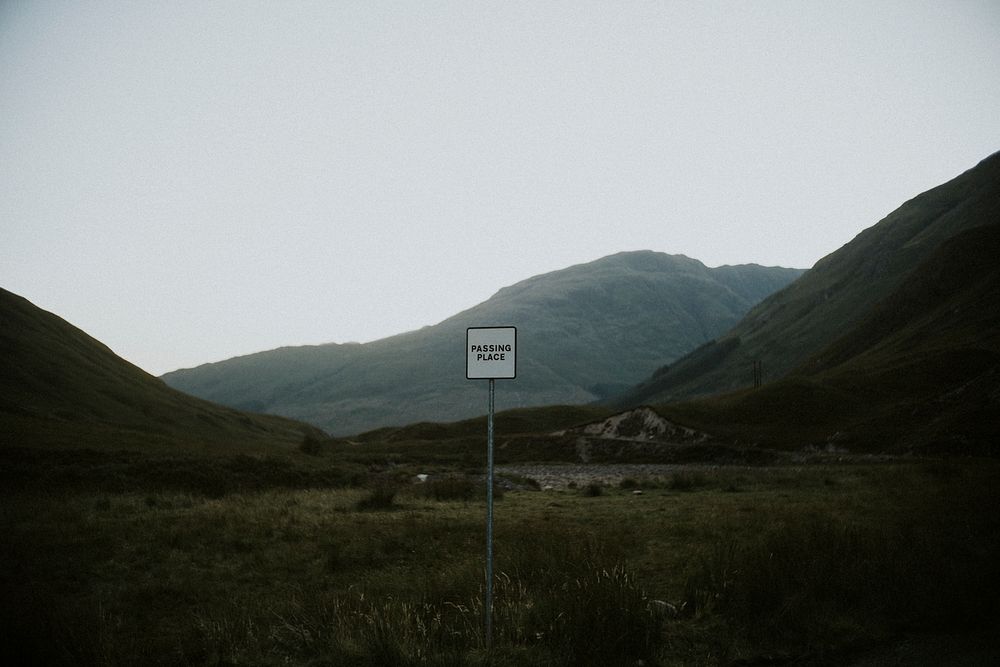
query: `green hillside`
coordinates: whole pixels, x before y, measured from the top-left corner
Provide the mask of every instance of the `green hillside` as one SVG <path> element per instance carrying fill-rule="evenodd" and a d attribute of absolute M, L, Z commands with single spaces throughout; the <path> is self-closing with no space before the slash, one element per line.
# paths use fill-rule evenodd
<path fill-rule="evenodd" d="M 801 278 L 756 306 L 730 331 L 671 364 L 662 367 L 637 386 L 614 400 L 615 405 L 661 403 L 730 391 L 751 385 L 753 361 L 762 361 L 765 382 L 781 378 L 860 325 L 876 306 L 902 287 L 912 272 L 948 239 L 963 231 L 1000 221 L 1000 154 L 994 154 L 958 177 L 912 199 L 834 253 L 821 260 Z M 864 338 L 875 333 L 870 328 L 855 335 Z"/>
<path fill-rule="evenodd" d="M 249 415 L 182 394 L 114 354 L 109 348 L 53 314 L 38 308 L 24 298 L 0 289 L 0 447 L 48 447 L 159 451 L 193 450 L 228 454 L 276 447 L 290 448 L 299 445 L 307 434 L 318 434 L 312 427 L 279 417 Z"/>
<path fill-rule="evenodd" d="M 1000 452 L 1000 268 L 1000 222 L 962 231 L 944 243 L 909 275 L 892 294 L 872 307 L 859 324 L 781 379 L 756 390 L 747 390 L 690 403 L 661 406 L 661 412 L 685 423 L 704 428 L 723 438 L 774 446 L 800 448 L 804 446 L 864 451 L 997 456 Z"/>
<path fill-rule="evenodd" d="M 338 435 L 427 420 L 450 421 L 483 413 L 486 399 L 484 383 L 465 381 L 464 337 L 468 326 L 513 325 L 518 327 L 518 379 L 501 383 L 497 409 L 554 404 L 581 404 L 604 398 L 635 384 L 663 362 L 679 356 L 730 328 L 751 306 L 800 275 L 800 270 L 750 265 L 709 269 L 700 262 L 683 256 L 642 251 L 619 254 L 522 281 L 504 289 L 485 302 L 431 327 L 365 344 L 307 346 L 279 349 L 167 374 L 162 379 L 182 391 L 237 408 L 283 415 L 312 423 Z"/>

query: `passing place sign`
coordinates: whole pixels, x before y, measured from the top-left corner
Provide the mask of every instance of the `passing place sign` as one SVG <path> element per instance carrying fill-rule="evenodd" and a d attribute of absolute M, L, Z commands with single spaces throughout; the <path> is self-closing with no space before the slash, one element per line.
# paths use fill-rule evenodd
<path fill-rule="evenodd" d="M 471 327 L 467 329 L 466 349 L 467 361 L 466 379 L 511 379 L 516 377 L 516 327 Z"/>

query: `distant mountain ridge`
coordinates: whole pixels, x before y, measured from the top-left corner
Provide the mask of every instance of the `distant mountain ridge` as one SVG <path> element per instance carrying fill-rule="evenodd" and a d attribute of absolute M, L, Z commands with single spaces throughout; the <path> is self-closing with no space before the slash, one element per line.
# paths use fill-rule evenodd
<path fill-rule="evenodd" d="M 699 261 L 680 255 L 638 251 L 621 253 L 531 278 L 502 289 L 486 301 L 430 327 L 365 344 L 337 344 L 283 348 L 165 374 L 162 379 L 179 390 L 237 408 L 287 416 L 315 424 L 339 435 L 419 421 L 456 420 L 484 412 L 483 384 L 464 380 L 464 335 L 468 326 L 514 325 L 518 327 L 518 379 L 504 382 L 498 397 L 498 408 L 588 403 L 632 386 L 657 367 L 727 330 L 753 305 L 798 277 L 803 270 L 747 265 L 708 268 Z"/>
<path fill-rule="evenodd" d="M 1000 153 L 995 153 L 961 175 L 910 200 L 819 262 L 798 280 L 759 303 L 730 331 L 670 364 L 662 367 L 641 383 L 613 400 L 613 404 L 623 406 L 647 403 L 663 403 L 740 389 L 751 384 L 753 362 L 762 361 L 765 381 L 778 379 L 795 370 L 862 322 L 877 304 L 890 296 L 908 280 L 913 272 L 947 240 L 967 230 L 1000 222 Z"/>

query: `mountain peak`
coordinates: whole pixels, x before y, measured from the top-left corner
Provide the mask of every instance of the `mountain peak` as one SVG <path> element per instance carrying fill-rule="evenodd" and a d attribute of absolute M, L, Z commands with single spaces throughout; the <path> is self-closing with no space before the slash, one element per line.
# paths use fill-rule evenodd
<path fill-rule="evenodd" d="M 645 250 L 619 253 L 530 278 L 500 290 L 488 300 L 430 327 L 350 348 L 294 348 L 240 358 L 163 376 L 166 381 L 179 389 L 224 404 L 303 419 L 337 434 L 350 434 L 377 427 L 421 421 L 458 419 L 482 413 L 476 384 L 465 381 L 463 348 L 465 327 L 506 323 L 518 327 L 519 378 L 504 382 L 512 406 L 587 403 L 628 387 L 656 368 L 724 331 L 755 303 L 800 275 L 801 271 L 781 268 L 711 269 L 690 258 Z"/>

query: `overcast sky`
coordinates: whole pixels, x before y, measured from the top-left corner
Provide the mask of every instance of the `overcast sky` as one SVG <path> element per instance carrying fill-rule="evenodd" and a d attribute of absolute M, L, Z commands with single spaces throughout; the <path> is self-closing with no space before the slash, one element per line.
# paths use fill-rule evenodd
<path fill-rule="evenodd" d="M 0 0 L 0 285 L 60 315 L 152 374 L 285 345 L 372 340 L 438 322 L 518 280 L 625 250 L 647 249 L 688 255 L 712 266 L 741 263 L 809 267 L 910 198 L 963 172 L 1000 147 L 1000 3 L 995 0 L 816 2 L 445 2 L 421 1 L 211 2 Z"/>

